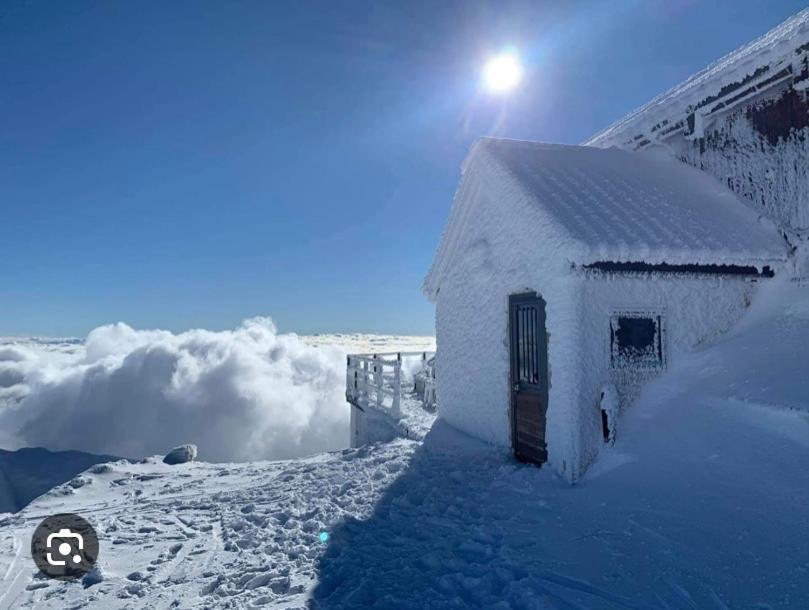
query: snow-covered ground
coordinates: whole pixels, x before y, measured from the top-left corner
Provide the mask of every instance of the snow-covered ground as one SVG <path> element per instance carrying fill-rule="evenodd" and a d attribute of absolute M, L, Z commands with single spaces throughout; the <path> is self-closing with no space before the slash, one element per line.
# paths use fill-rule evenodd
<path fill-rule="evenodd" d="M 168 466 L 157 460 L 144 464 L 118 463 L 86 473 L 73 482 L 32 503 L 24 511 L 0 525 L 0 575 L 6 574 L 0 586 L 0 608 L 54 608 L 77 607 L 110 608 L 228 607 L 252 607 L 271 602 L 299 607 L 315 583 L 315 564 L 326 544 L 320 542 L 319 534 L 346 517 L 368 518 L 375 501 L 406 466 L 415 441 L 401 441 L 371 450 L 350 450 L 291 461 Z M 42 517 L 55 512 L 75 512 L 91 520 L 103 541 L 100 561 L 104 581 L 85 589 L 80 582 L 64 583 L 36 577 L 28 548 L 31 530 Z"/>
<path fill-rule="evenodd" d="M 547 471 L 520 464 L 438 421 L 423 440 L 402 440 L 290 461 L 167 466 L 156 461 L 99 468 L 41 498 L 0 525 L 0 608 L 239 608 L 266 607 L 365 608 L 806 608 L 809 594 L 809 386 L 809 290 L 781 284 L 762 296 L 732 334 L 692 355 L 646 388 L 638 403 L 623 417 L 615 446 L 605 451 L 578 486 L 571 487 Z M 40 579 L 27 553 L 30 534 L 42 516 L 69 509 L 90 518 L 100 533 L 103 580 L 91 586 Z"/>

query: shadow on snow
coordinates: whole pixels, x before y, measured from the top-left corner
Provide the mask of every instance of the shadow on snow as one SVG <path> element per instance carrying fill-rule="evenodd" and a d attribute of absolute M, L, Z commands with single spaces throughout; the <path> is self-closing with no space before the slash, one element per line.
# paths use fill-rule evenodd
<path fill-rule="evenodd" d="M 718 608 L 755 603 L 786 602 L 809 598 L 809 563 L 802 562 L 801 530 L 808 533 L 807 518 L 789 522 L 809 500 L 809 474 L 753 493 L 742 477 L 727 477 L 727 472 L 746 468 L 735 451 L 706 463 L 703 450 L 688 446 L 688 440 L 666 432 L 676 458 L 658 463 L 608 454 L 606 463 L 616 465 L 571 487 L 548 470 L 518 464 L 505 453 L 478 442 L 438 421 L 414 454 L 408 468 L 386 491 L 368 520 L 345 520 L 332 534 L 329 545 L 318 564 L 319 581 L 310 601 L 311 608 Z M 771 462 L 756 465 L 765 472 L 803 454 L 797 445 Z M 715 450 L 721 452 L 728 443 L 738 445 L 732 434 L 719 434 Z M 665 444 L 659 439 L 639 448 L 641 455 Z M 727 425 L 720 416 L 705 425 L 714 431 Z M 681 434 L 692 433 L 687 425 Z"/>

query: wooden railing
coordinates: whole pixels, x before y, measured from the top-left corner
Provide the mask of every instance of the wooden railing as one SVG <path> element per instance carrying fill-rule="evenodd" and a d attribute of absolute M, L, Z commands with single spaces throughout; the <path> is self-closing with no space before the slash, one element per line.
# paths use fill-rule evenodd
<path fill-rule="evenodd" d="M 346 389 L 346 400 L 362 410 L 368 407 L 373 407 L 390 415 L 395 418 L 401 417 L 402 358 L 420 358 L 422 370 L 426 370 L 429 381 L 425 383 L 425 398 L 429 386 L 431 406 L 434 406 L 434 373 L 430 364 L 434 352 L 393 352 L 389 353 L 353 354 L 347 356 Z"/>

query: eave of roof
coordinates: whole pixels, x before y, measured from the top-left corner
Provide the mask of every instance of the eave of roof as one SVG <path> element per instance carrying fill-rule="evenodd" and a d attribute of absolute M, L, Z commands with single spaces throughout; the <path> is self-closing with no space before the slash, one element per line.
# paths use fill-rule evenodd
<path fill-rule="evenodd" d="M 686 120 L 695 110 L 707 114 L 718 110 L 725 111 L 748 96 L 758 94 L 766 87 L 775 86 L 789 78 L 796 87 L 809 87 L 809 7 L 788 19 L 759 38 L 717 60 L 682 83 L 660 95 L 585 141 L 587 145 L 604 147 L 613 145 L 637 148 L 682 129 L 687 129 Z"/>

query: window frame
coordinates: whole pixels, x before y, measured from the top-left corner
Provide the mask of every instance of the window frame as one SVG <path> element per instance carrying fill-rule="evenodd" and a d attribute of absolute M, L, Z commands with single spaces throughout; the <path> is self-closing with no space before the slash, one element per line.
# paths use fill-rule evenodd
<path fill-rule="evenodd" d="M 667 336 L 665 311 L 658 309 L 616 309 L 611 311 L 608 321 L 609 331 L 607 338 L 607 348 L 610 370 L 617 371 L 637 370 L 642 371 L 659 371 L 665 369 L 667 365 Z M 629 366 L 616 362 L 613 346 L 615 341 L 613 327 L 613 322 L 617 322 L 620 318 L 651 319 L 656 326 L 656 332 L 658 358 L 656 363 L 652 364 L 647 361 L 639 361 Z"/>

